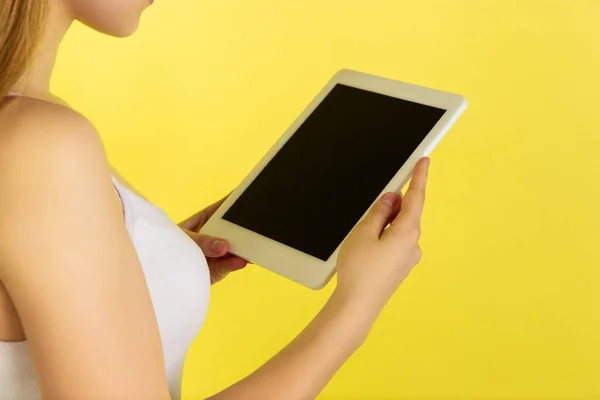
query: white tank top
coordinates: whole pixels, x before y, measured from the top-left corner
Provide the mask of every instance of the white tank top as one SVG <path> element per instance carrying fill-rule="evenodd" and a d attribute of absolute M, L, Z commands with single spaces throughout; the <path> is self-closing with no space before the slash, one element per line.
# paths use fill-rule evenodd
<path fill-rule="evenodd" d="M 164 355 L 166 375 L 172 399 L 181 399 L 181 382 L 184 360 L 188 350 L 204 321 L 208 306 L 210 286 L 210 277 L 206 260 L 200 249 L 163 211 L 137 195 L 113 179 L 114 184 L 122 202 L 126 226 L 141 263 L 159 327 Z M 29 351 L 27 342 L 9 343 L 0 341 L 0 400 L 37 400 L 41 398 L 37 387 L 33 364 Z"/>

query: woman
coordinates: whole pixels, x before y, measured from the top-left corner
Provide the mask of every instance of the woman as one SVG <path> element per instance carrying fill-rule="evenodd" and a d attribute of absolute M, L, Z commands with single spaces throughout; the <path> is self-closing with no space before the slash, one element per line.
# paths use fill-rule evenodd
<path fill-rule="evenodd" d="M 228 242 L 196 233 L 219 204 L 214 205 L 178 225 L 137 193 L 110 168 L 101 141 L 92 124 L 49 92 L 49 82 L 58 46 L 74 19 L 113 36 L 128 36 L 136 30 L 140 16 L 152 0 L 3 0 L 0 4 L 0 208 L 0 399 L 175 399 L 180 397 L 180 383 L 184 357 L 205 318 L 210 284 L 245 266 L 245 261 L 228 253 Z M 316 397 L 332 376 L 366 338 L 372 324 L 392 294 L 421 257 L 418 243 L 428 164 L 427 158 L 418 163 L 405 199 L 394 193 L 386 193 L 345 241 L 338 260 L 338 284 L 331 298 L 305 330 L 288 346 L 250 376 L 215 395 L 213 399 L 307 399 Z"/>

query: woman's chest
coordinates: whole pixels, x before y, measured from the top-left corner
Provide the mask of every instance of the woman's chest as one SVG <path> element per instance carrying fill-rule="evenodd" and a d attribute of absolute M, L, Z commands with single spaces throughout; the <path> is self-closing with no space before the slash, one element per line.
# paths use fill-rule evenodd
<path fill-rule="evenodd" d="M 181 382 L 181 375 L 186 354 L 204 322 L 208 308 L 210 289 L 210 275 L 206 259 L 197 244 L 192 240 L 161 210 L 125 187 L 115 179 L 115 185 L 122 201 L 126 226 L 142 267 L 154 310 L 160 333 L 167 376 L 172 397 L 178 398 Z"/>

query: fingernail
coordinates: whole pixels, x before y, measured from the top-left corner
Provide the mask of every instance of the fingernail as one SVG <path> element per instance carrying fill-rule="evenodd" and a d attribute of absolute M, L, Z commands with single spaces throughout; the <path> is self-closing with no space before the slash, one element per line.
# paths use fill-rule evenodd
<path fill-rule="evenodd" d="M 223 240 L 215 240 L 212 245 L 211 247 L 213 251 L 218 252 L 220 252 L 224 250 L 226 245 L 227 245 L 227 242 Z"/>
<path fill-rule="evenodd" d="M 387 193 L 382 197 L 382 201 L 387 204 L 393 207 L 396 205 L 397 201 L 397 196 L 393 193 Z"/>

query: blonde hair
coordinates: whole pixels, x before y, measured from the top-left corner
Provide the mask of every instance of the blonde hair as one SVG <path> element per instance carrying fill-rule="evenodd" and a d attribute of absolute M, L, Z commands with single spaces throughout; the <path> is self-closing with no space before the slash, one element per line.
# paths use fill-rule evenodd
<path fill-rule="evenodd" d="M 4 96 L 26 71 L 32 60 L 43 33 L 48 5 L 46 0 L 0 0 L 0 96 Z"/>

